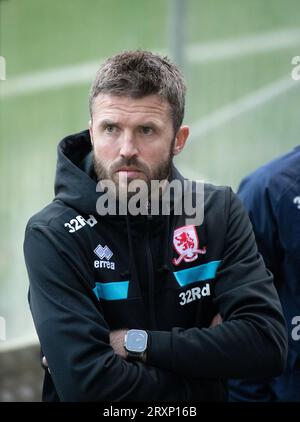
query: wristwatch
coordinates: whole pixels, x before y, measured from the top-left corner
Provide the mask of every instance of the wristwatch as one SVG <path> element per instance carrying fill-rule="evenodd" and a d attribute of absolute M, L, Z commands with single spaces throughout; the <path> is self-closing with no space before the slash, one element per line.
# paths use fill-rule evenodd
<path fill-rule="evenodd" d="M 128 360 L 138 360 L 146 363 L 146 355 L 148 339 L 148 335 L 146 331 L 137 329 L 131 329 L 126 333 L 124 341 L 124 347 L 127 353 Z"/>

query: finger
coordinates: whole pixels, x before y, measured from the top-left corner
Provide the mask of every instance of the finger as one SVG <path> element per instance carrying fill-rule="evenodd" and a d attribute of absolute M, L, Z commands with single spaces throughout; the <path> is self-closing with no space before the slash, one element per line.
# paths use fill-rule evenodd
<path fill-rule="evenodd" d="M 222 323 L 223 321 L 223 320 L 220 314 L 219 313 L 215 315 L 210 325 L 210 327 L 213 327 L 218 325 Z"/>

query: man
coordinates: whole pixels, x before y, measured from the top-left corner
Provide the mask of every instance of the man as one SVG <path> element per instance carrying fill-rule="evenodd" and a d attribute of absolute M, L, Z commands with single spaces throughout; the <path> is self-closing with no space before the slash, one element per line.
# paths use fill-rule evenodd
<path fill-rule="evenodd" d="M 231 399 L 238 401 L 300 401 L 300 264 L 300 151 L 299 147 L 261 167 L 243 180 L 239 189 L 239 195 L 247 209 L 253 226 L 258 247 L 265 260 L 266 265 L 274 275 L 274 281 L 280 297 L 288 328 L 289 351 L 286 369 L 280 377 L 237 381 L 231 382 Z"/>
<path fill-rule="evenodd" d="M 184 180 L 172 163 L 173 156 L 180 153 L 188 137 L 189 129 L 183 124 L 185 87 L 180 71 L 169 60 L 148 52 L 138 51 L 123 53 L 110 58 L 100 67 L 92 87 L 90 97 L 91 120 L 89 130 L 65 138 L 59 145 L 54 201 L 30 220 L 27 226 L 24 245 L 25 257 L 30 281 L 29 302 L 35 325 L 49 368 L 45 373 L 43 401 L 155 400 L 226 400 L 226 377 L 271 376 L 280 374 L 283 369 L 286 355 L 286 338 L 284 321 L 272 278 L 257 251 L 250 223 L 239 201 L 230 188 L 204 185 L 204 222 L 199 225 L 187 224 L 185 212 L 178 215 L 175 208 L 185 197 L 170 197 L 170 212 L 151 215 L 152 206 L 145 202 L 148 215 L 117 212 L 101 215 L 103 207 L 99 206 L 105 192 L 101 192 L 97 181 L 109 181 L 118 188 L 117 202 L 123 205 L 125 192 L 131 200 L 130 182 L 142 181 L 149 187 L 154 180 L 162 181 L 164 186 L 177 180 L 183 185 Z M 210 327 L 212 319 L 219 312 L 223 319 L 223 324 Z"/>

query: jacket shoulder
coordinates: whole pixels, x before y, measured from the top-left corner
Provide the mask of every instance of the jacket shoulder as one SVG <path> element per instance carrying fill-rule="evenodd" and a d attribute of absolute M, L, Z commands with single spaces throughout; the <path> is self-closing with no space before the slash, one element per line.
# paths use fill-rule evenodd
<path fill-rule="evenodd" d="M 224 206 L 231 201 L 232 196 L 235 196 L 234 192 L 230 186 L 220 186 L 208 183 L 204 183 L 204 196 L 205 204 L 206 206 L 211 203 L 214 207 L 219 207 Z"/>
<path fill-rule="evenodd" d="M 248 201 L 257 199 L 259 202 L 264 195 L 266 195 L 270 198 L 272 203 L 278 203 L 293 189 L 300 186 L 300 146 L 290 152 L 282 156 L 271 161 L 260 167 L 243 179 L 239 187 L 239 194 L 242 199 Z"/>
<path fill-rule="evenodd" d="M 206 195 L 210 195 L 212 194 L 220 196 L 228 195 L 232 190 L 233 189 L 229 186 L 221 185 L 216 185 L 209 183 L 204 183 L 204 187 L 205 193 Z"/>
<path fill-rule="evenodd" d="M 49 204 L 42 209 L 31 217 L 28 221 L 26 227 L 26 232 L 32 228 L 37 227 L 48 227 L 53 229 L 57 231 L 66 232 L 65 227 L 65 223 L 67 223 L 72 219 L 78 217 L 79 212 L 72 208 L 67 206 L 62 202 L 58 200 L 55 200 Z"/>
<path fill-rule="evenodd" d="M 242 208 L 243 207 L 239 199 L 230 186 L 219 186 L 211 184 L 205 183 L 204 188 L 204 216 L 207 222 L 210 222 L 214 227 L 217 220 L 221 227 L 222 226 L 227 224 L 231 208 L 233 203 L 237 205 Z"/>
<path fill-rule="evenodd" d="M 276 188 L 284 187 L 292 181 L 298 178 L 299 181 L 300 165 L 300 146 L 292 150 L 292 151 L 269 162 L 261 166 L 257 169 L 244 178 L 241 184 L 242 185 L 247 182 L 258 188 L 271 187 L 276 186 Z"/>

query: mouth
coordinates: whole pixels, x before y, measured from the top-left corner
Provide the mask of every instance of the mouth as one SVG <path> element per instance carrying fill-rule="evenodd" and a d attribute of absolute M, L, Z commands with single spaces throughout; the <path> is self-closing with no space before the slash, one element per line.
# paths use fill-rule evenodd
<path fill-rule="evenodd" d="M 133 167 L 122 167 L 115 172 L 120 174 L 118 175 L 122 175 L 126 174 L 127 176 L 128 177 L 133 178 L 137 177 L 142 173 L 141 170 L 138 169 Z"/>

